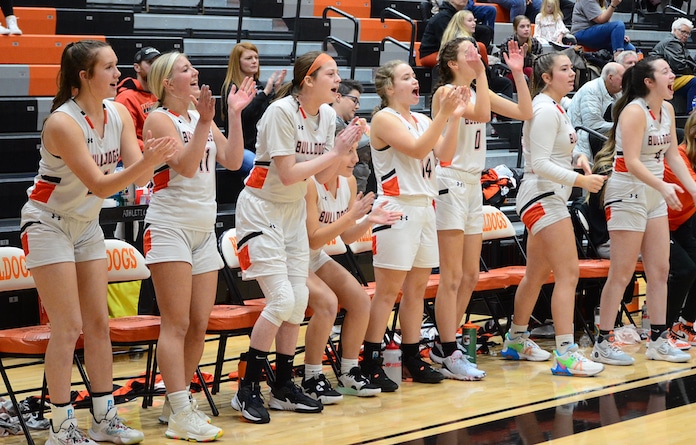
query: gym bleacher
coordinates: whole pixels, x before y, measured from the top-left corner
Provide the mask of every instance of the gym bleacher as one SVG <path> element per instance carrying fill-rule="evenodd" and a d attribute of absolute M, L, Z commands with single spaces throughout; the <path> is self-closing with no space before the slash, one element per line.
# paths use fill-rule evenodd
<path fill-rule="evenodd" d="M 292 75 L 293 55 L 323 49 L 336 57 L 342 78 L 353 78 L 365 84 L 359 115 L 368 118 L 379 101 L 372 82 L 374 69 L 385 61 L 397 58 L 408 61 L 413 65 L 421 84 L 421 100 L 416 109 L 427 113 L 432 85 L 432 70 L 417 65 L 418 41 L 425 24 L 423 10 L 429 3 L 412 0 L 176 0 L 71 0 L 70 7 L 54 6 L 60 2 L 45 0 L 14 0 L 15 12 L 24 35 L 0 36 L 0 146 L 5 159 L 0 170 L 0 245 L 19 246 L 19 215 L 37 168 L 39 138 L 43 120 L 47 117 L 56 88 L 56 78 L 63 49 L 69 42 L 87 38 L 110 42 L 119 59 L 119 68 L 124 76 L 135 76 L 131 62 L 136 51 L 145 46 L 154 46 L 163 52 L 174 50 L 185 52 L 200 74 L 200 81 L 209 85 L 218 95 L 225 76 L 230 51 L 239 40 L 251 41 L 260 49 L 262 81 L 277 69 L 288 68 L 288 80 Z M 668 32 L 674 13 L 654 14 L 631 11 L 614 14 L 614 19 L 626 21 L 628 37 L 645 53 Z M 489 136 L 488 167 L 504 164 L 514 166 L 519 162 L 521 124 L 497 123 L 498 136 Z M 236 174 L 218 169 L 218 197 L 221 209 L 232 209 L 242 181 Z M 499 44 L 513 31 L 501 10 L 496 26 L 494 43 Z M 222 212 L 217 228 L 220 232 L 234 224 L 229 212 Z"/>

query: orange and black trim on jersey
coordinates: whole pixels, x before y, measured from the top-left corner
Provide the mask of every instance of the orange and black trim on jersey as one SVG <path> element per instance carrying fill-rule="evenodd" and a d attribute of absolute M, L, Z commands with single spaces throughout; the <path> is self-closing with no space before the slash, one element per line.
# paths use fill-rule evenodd
<path fill-rule="evenodd" d="M 263 186 L 267 177 L 269 168 L 271 163 L 270 161 L 255 161 L 254 166 L 246 183 L 246 186 L 261 189 Z"/>
<path fill-rule="evenodd" d="M 380 178 L 382 185 L 383 192 L 385 196 L 400 196 L 400 190 L 397 173 L 395 169 L 393 169 L 385 175 Z"/>
<path fill-rule="evenodd" d="M 42 175 L 35 185 L 29 198 L 38 202 L 47 203 L 56 187 L 61 182 L 61 178 L 52 176 Z"/>
<path fill-rule="evenodd" d="M 164 165 L 158 169 L 154 172 L 153 181 L 154 186 L 153 187 L 153 193 L 168 187 L 168 184 L 170 180 L 171 175 L 170 174 L 171 170 L 168 165 Z"/>
<path fill-rule="evenodd" d="M 252 232 L 248 234 L 239 240 L 237 246 L 237 251 L 241 269 L 244 271 L 249 269 L 251 266 L 251 261 L 248 248 L 249 248 L 248 242 L 255 237 L 263 235 L 263 231 L 258 231 L 256 232 Z"/>

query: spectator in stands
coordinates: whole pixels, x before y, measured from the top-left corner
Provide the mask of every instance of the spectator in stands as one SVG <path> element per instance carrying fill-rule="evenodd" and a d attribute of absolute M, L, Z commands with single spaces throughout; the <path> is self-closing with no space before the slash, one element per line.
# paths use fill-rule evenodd
<path fill-rule="evenodd" d="M 343 394 L 361 397 L 375 396 L 381 392 L 380 388 L 363 375 L 358 365 L 358 358 L 368 324 L 370 311 L 370 298 L 355 277 L 325 252 L 322 248 L 330 242 L 352 243 L 367 233 L 372 225 L 394 224 L 400 219 L 401 213 L 384 210 L 385 201 L 381 207 L 373 207 L 374 193 L 358 193 L 356 181 L 352 173 L 359 156 L 355 146 L 344 157 L 336 173 L 321 184 L 314 177 L 310 178 L 306 196 L 307 208 L 307 229 L 310 247 L 310 271 L 307 283 L 309 290 L 309 306 L 313 312 L 306 330 L 305 341 L 305 366 L 302 386 L 304 393 L 326 404 L 339 403 Z M 334 390 L 322 371 L 322 357 L 340 306 L 345 313 L 341 331 L 340 350 L 340 374 L 338 378 L 338 391 Z"/>
<path fill-rule="evenodd" d="M 516 17 L 521 15 L 529 17 L 535 17 L 540 13 L 542 0 L 491 0 L 491 2 L 499 5 L 504 8 L 509 10 L 510 18 L 514 21 Z"/>
<path fill-rule="evenodd" d="M 680 210 L 668 208 L 668 215 L 670 230 L 670 275 L 668 283 L 667 312 L 667 325 L 671 327 L 672 335 L 696 347 L 696 331 L 694 331 L 694 322 L 696 318 L 696 207 L 692 198 L 688 193 L 681 191 L 677 195 L 682 205 Z M 687 168 L 691 177 L 696 181 L 696 114 L 691 113 L 685 125 L 685 142 L 678 146 L 680 156 Z M 677 184 L 684 190 L 683 185 L 672 171 L 668 162 L 665 162 L 664 178 L 666 182 Z"/>
<path fill-rule="evenodd" d="M 336 116 L 329 104 L 335 100 L 340 79 L 336 62 L 328 54 L 315 51 L 299 56 L 294 65 L 293 79 L 277 92 L 279 98 L 270 105 L 260 120 L 255 164 L 238 199 L 236 209 L 236 224 L 240 260 L 244 280 L 256 279 L 266 298 L 266 304 L 252 331 L 245 375 L 232 401 L 232 407 L 252 423 L 269 423 L 271 418 L 262 401 L 260 383 L 262 370 L 274 340 L 276 345 L 276 379 L 271 389 L 269 408 L 306 413 L 317 413 L 323 410 L 322 403 L 304 394 L 293 380 L 293 363 L 300 326 L 304 318 L 308 300 L 309 244 L 306 225 L 306 202 L 307 180 L 313 175 L 321 184 L 334 174 L 347 153 L 364 132 L 359 125 L 350 125 L 335 137 Z"/>
<path fill-rule="evenodd" d="M 542 39 L 548 42 L 553 42 L 561 44 L 575 44 L 576 41 L 563 21 L 563 15 L 558 0 L 542 0 L 542 7 L 540 12 L 535 19 L 535 27 L 533 37 L 538 39 Z"/>
<path fill-rule="evenodd" d="M 615 61 L 620 64 L 626 69 L 635 65 L 638 61 L 638 54 L 633 50 L 626 50 L 621 52 L 615 57 Z"/>
<path fill-rule="evenodd" d="M 286 73 L 286 69 L 278 70 L 271 74 L 264 85 L 259 83 L 260 67 L 258 48 L 251 42 L 242 42 L 235 45 L 230 53 L 226 75 L 221 91 L 221 110 L 224 129 L 228 128 L 228 120 L 226 99 L 233 85 L 239 86 L 245 77 L 250 77 L 257 82 L 257 91 L 252 101 L 242 112 L 242 126 L 244 137 L 245 157 L 240 171 L 244 175 L 248 174 L 253 166 L 256 149 L 257 135 L 257 123 L 271 102 L 275 97 L 277 89 L 283 84 Z"/>
<path fill-rule="evenodd" d="M 360 107 L 360 98 L 363 91 L 363 87 L 359 82 L 349 79 L 343 79 L 339 85 L 337 97 L 332 106 L 336 112 L 336 134 L 343 130 L 353 119 Z M 358 144 L 357 151 L 359 159 L 355 165 L 354 174 L 357 181 L 358 192 L 366 193 L 369 178 L 372 172 L 371 152 L 369 142 L 369 126 L 365 120 L 361 118 L 361 123 L 365 130 Z"/>
<path fill-rule="evenodd" d="M 531 36 L 531 23 L 528 17 L 520 15 L 513 19 L 513 28 L 514 34 L 506 39 L 501 46 L 501 52 L 504 54 L 509 54 L 508 49 L 509 42 L 514 41 L 517 43 L 516 47 L 523 48 L 525 57 L 524 60 L 524 67 L 523 72 L 528 79 L 531 79 L 532 71 L 532 63 L 534 58 L 542 53 L 543 49 L 541 43 L 536 38 Z M 508 77 L 511 78 L 513 74 L 509 74 Z"/>
<path fill-rule="evenodd" d="M 421 65 L 428 67 L 432 67 L 436 65 L 437 61 L 437 54 L 440 48 L 445 29 L 456 12 L 465 9 L 471 10 L 479 22 L 484 21 L 485 24 L 478 23 L 474 34 L 475 40 L 483 42 L 487 49 L 493 40 L 493 34 L 496 12 L 495 7 L 484 5 L 474 6 L 473 0 L 450 0 L 443 1 L 438 13 L 428 20 L 421 42 L 420 51 Z"/>
<path fill-rule="evenodd" d="M 608 49 L 612 51 L 615 59 L 623 50 L 636 50 L 625 33 L 625 25 L 621 20 L 611 21 L 615 9 L 622 0 L 612 0 L 604 10 L 605 0 L 577 0 L 574 7 L 571 31 L 579 44 L 586 46 L 586 50 Z"/>
<path fill-rule="evenodd" d="M 600 77 L 584 84 L 573 96 L 571 104 L 568 110 L 568 115 L 574 127 L 583 126 L 596 131 L 605 135 L 611 130 L 613 123 L 611 116 L 611 108 L 620 95 L 623 75 L 625 69 L 619 63 L 609 62 L 603 67 Z M 603 142 L 592 137 L 585 131 L 580 131 L 577 144 L 574 150 L 574 154 L 583 154 L 589 159 L 593 159 L 595 154 L 600 150 Z"/>
<path fill-rule="evenodd" d="M 133 67 L 136 73 L 136 78 L 128 77 L 122 80 L 117 87 L 117 94 L 114 101 L 121 103 L 128 109 L 134 122 L 137 136 L 141 150 L 142 150 L 144 145 L 142 132 L 144 123 L 147 116 L 150 112 L 157 107 L 157 97 L 149 91 L 148 76 L 152 64 L 156 58 L 160 56 L 161 52 L 152 47 L 144 47 L 135 54 Z"/>
<path fill-rule="evenodd" d="M 450 41 L 456 38 L 471 38 L 473 41 L 473 34 L 472 30 L 475 25 L 475 20 L 470 10 L 461 10 L 454 15 L 445 29 L 441 42 L 440 50 Z M 488 79 L 488 85 L 491 90 L 507 97 L 512 97 L 514 93 L 514 87 L 511 78 L 507 78 L 494 72 L 486 66 L 486 72 Z M 483 43 L 477 41 L 477 48 L 481 55 L 483 61 L 487 65 L 488 57 Z"/>
<path fill-rule="evenodd" d="M 168 423 L 165 437 L 195 441 L 212 441 L 222 436 L 223 430 L 208 423 L 208 417 L 200 411 L 190 392 L 189 386 L 203 352 L 206 330 L 217 292 L 218 272 L 224 265 L 217 249 L 217 240 L 214 229 L 217 215 L 215 179 L 216 162 L 231 170 L 239 169 L 243 158 L 243 138 L 241 128 L 241 111 L 253 99 L 255 82 L 247 76 L 238 87 L 231 88 L 227 101 L 230 124 L 225 137 L 214 122 L 215 100 L 208 85 L 198 86 L 198 72 L 190 63 L 185 55 L 175 51 L 162 55 L 154 62 L 149 75 L 150 86 L 161 106 L 151 112 L 145 122 L 144 131 L 154 136 L 175 138 L 179 152 L 165 164 L 160 164 L 153 179 L 154 189 L 145 220 L 144 250 L 151 273 L 161 317 L 161 327 L 157 347 L 157 359 L 167 392 L 161 420 Z"/>
<path fill-rule="evenodd" d="M 686 107 L 687 115 L 691 113 L 693 105 L 693 100 L 696 94 L 696 61 L 691 55 L 686 43 L 691 35 L 693 28 L 692 22 L 684 17 L 679 17 L 672 23 L 670 36 L 656 44 L 650 54 L 661 57 L 667 61 L 672 71 L 676 76 L 673 87 L 676 95 L 686 96 Z"/>
<path fill-rule="evenodd" d="M 438 161 L 444 163 L 451 162 L 456 149 L 459 125 L 452 125 L 445 127 L 449 119 L 458 121 L 466 109 L 468 103 L 469 87 L 451 87 L 442 96 L 440 112 L 431 120 L 423 114 L 410 112 L 410 107 L 418 103 L 418 82 L 412 68 L 406 63 L 396 60 L 382 65 L 376 72 L 375 85 L 382 102 L 373 117 L 370 135 L 375 176 L 379 179 L 376 207 L 387 201 L 386 209 L 404 213 L 400 221 L 391 225 L 378 225 L 373 228 L 373 259 L 376 287 L 372 303 L 369 324 L 364 344 L 362 372 L 386 392 L 397 390 L 397 385 L 384 374 L 380 352 L 386 326 L 398 294 L 402 291 L 399 314 L 402 338 L 401 345 L 403 365 L 415 382 L 438 383 L 445 377 L 421 358 L 419 349 L 424 293 L 432 268 L 439 265 L 433 201 L 438 194 L 435 168 Z"/>
<path fill-rule="evenodd" d="M 500 353 L 505 358 L 515 360 L 546 361 L 552 356 L 529 338 L 528 323 L 543 284 L 553 271 L 555 284 L 551 298 L 551 310 L 554 322 L 556 348 L 553 352 L 553 365 L 550 371 L 556 375 L 579 376 L 592 376 L 602 371 L 604 367 L 585 358 L 574 340 L 573 319 L 576 289 L 578 278 L 578 257 L 567 202 L 573 187 L 580 187 L 591 192 L 597 192 L 605 181 L 605 176 L 591 174 L 588 160 L 584 155 L 572 156 L 577 136 L 566 114 L 557 103 L 574 88 L 574 72 L 569 58 L 564 54 L 552 52 L 538 57 L 534 62 L 532 88 L 534 116 L 523 125 L 523 152 L 525 160 L 524 178 L 517 196 L 517 211 L 528 232 L 527 251 L 528 258 L 524 277 L 517 288 L 514 301 L 514 317 Z M 581 168 L 585 174 L 576 173 L 573 168 Z"/>
<path fill-rule="evenodd" d="M 0 8 L 4 16 L 7 27 L 0 25 L 0 35 L 7 35 L 11 34 L 16 35 L 21 35 L 22 33 L 21 29 L 17 26 L 17 18 L 14 14 L 13 4 L 13 0 L 0 0 Z"/>
<path fill-rule="evenodd" d="M 40 146 L 41 162 L 33 184 L 28 190 L 29 200 L 21 212 L 22 246 L 26 255 L 26 267 L 30 269 L 51 323 L 51 334 L 45 357 L 45 376 L 51 398 L 51 425 L 46 445 L 96 444 L 93 440 L 120 443 L 138 443 L 144 439 L 143 433 L 126 426 L 118 415 L 113 396 L 112 351 L 109 335 L 107 301 L 107 258 L 103 232 L 99 224 L 99 213 L 104 199 L 134 183 L 145 184 L 152 175 L 155 167 L 175 155 L 175 142 L 172 138 L 148 139 L 143 153 L 139 150 L 132 121 L 125 107 L 110 100 L 116 93 L 116 84 L 120 75 L 115 54 L 109 45 L 101 41 L 84 40 L 68 44 L 62 53 L 58 89 L 51 108 L 51 113 L 44 123 Z M 78 427 L 70 391 L 74 348 L 82 331 L 85 339 L 84 354 L 91 384 L 92 424 L 87 437 Z M 126 169 L 114 173 L 120 155 Z"/>
<path fill-rule="evenodd" d="M 647 359 L 686 363 L 692 356 L 675 348 L 670 340 L 666 320 L 667 285 L 669 270 L 669 232 L 667 206 L 680 211 L 682 207 L 677 192 L 685 189 L 692 198 L 696 198 L 696 185 L 683 162 L 678 151 L 673 107 L 666 101 L 673 97 L 672 84 L 675 77 L 666 61 L 651 55 L 624 72 L 622 96 L 615 105 L 613 113 L 615 122 L 608 141 L 598 155 L 615 156 L 613 173 L 607 182 L 604 194 L 604 204 L 611 243 L 611 262 L 608 278 L 602 290 L 600 306 L 600 331 L 592 352 L 593 360 L 612 365 L 632 365 L 635 359 L 622 351 L 613 334 L 617 311 L 626 287 L 634 275 L 637 257 L 641 252 L 647 280 L 646 299 L 650 316 L 650 339 L 646 353 Z M 683 187 L 663 181 L 663 160 L 666 160 Z"/>
<path fill-rule="evenodd" d="M 433 117 L 440 112 L 441 99 L 447 90 L 446 85 L 470 86 L 476 81 L 476 91 L 472 93 L 469 105 L 463 116 L 456 124 L 460 128 L 456 154 L 450 165 L 436 167 L 439 194 L 436 199 L 437 218 L 436 223 L 440 264 L 440 283 L 435 301 L 435 314 L 439 338 L 431 350 L 430 357 L 434 362 L 442 364 L 441 372 L 447 377 L 462 380 L 479 380 L 486 374 L 471 364 L 466 356 L 457 351 L 456 334 L 478 281 L 483 228 L 483 214 L 480 178 L 486 162 L 486 141 L 485 136 L 486 122 L 490 120 L 492 112 L 516 119 L 525 120 L 532 116 L 531 97 L 523 71 L 523 52 L 514 41 L 510 41 L 509 56 L 504 54 L 504 60 L 513 72 L 518 89 L 518 104 L 489 91 L 484 67 L 474 45 L 467 39 L 459 38 L 447 42 L 440 52 L 441 61 L 439 82 L 432 103 Z"/>

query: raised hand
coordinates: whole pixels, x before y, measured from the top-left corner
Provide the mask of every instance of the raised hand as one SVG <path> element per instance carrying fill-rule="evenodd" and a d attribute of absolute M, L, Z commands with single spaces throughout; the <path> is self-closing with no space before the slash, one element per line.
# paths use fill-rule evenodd
<path fill-rule="evenodd" d="M 524 57 L 527 51 L 528 45 L 526 42 L 521 48 L 517 42 L 513 40 L 508 42 L 508 53 L 503 53 L 503 57 L 506 64 L 512 72 L 523 72 L 524 64 Z"/>
<path fill-rule="evenodd" d="M 474 70 L 477 76 L 481 75 L 486 73 L 486 68 L 484 64 L 482 59 L 481 54 L 479 54 L 477 46 L 473 45 L 468 47 L 465 53 L 465 60 L 468 65 Z"/>
<path fill-rule="evenodd" d="M 464 93 L 465 88 L 467 91 L 469 87 L 457 86 L 445 86 L 445 89 L 441 97 L 440 107 L 442 113 L 448 116 L 452 115 L 458 107 L 465 106 L 464 102 L 468 103 L 468 99 L 466 96 L 470 97 L 470 90 L 468 93 Z"/>
<path fill-rule="evenodd" d="M 453 111 L 452 116 L 458 118 L 462 117 L 468 108 L 469 103 L 471 98 L 471 89 L 467 86 L 459 86 L 460 96 L 460 100 L 459 104 L 455 110 Z"/>
<path fill-rule="evenodd" d="M 355 117 L 343 130 L 336 135 L 334 146 L 334 150 L 341 154 L 347 153 L 360 139 L 364 131 L 359 122 L 359 118 Z"/>
<path fill-rule="evenodd" d="M 387 210 L 385 207 L 388 203 L 385 201 L 380 204 L 379 206 L 373 207 L 372 212 L 368 215 L 368 220 L 374 224 L 385 225 L 392 225 L 401 219 L 403 213 L 401 212 Z"/>
<path fill-rule="evenodd" d="M 175 155 L 177 151 L 177 142 L 175 138 L 169 136 L 153 139 L 151 131 L 148 131 L 144 143 L 143 158 L 144 156 L 145 161 L 154 166 L 152 167 L 165 163 Z"/>
<path fill-rule="evenodd" d="M 354 201 L 353 204 L 349 210 L 352 219 L 357 220 L 361 218 L 369 212 L 375 199 L 375 196 L 373 192 L 370 192 L 364 195 L 363 192 L 359 192 Z"/>
<path fill-rule="evenodd" d="M 194 105 L 200 116 L 200 120 L 204 122 L 210 122 L 213 120 L 215 113 L 215 99 L 212 95 L 212 93 L 209 86 L 204 84 L 201 88 L 200 95 L 198 99 L 191 95 L 191 99 Z"/>
<path fill-rule="evenodd" d="M 281 70 L 276 70 L 269 78 L 264 89 L 265 95 L 270 95 L 273 91 L 277 91 L 282 85 L 284 81 L 287 72 L 286 68 Z"/>
<path fill-rule="evenodd" d="M 235 114 L 241 112 L 252 100 L 255 94 L 256 82 L 250 77 L 245 77 L 241 84 L 238 88 L 233 84 L 227 99 L 228 107 L 228 114 Z"/>

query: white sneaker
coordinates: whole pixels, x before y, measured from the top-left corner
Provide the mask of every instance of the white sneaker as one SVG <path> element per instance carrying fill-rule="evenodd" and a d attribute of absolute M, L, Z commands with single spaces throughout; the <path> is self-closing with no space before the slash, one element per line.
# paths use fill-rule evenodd
<path fill-rule="evenodd" d="M 442 364 L 445 358 L 441 343 L 435 341 L 432 347 L 429 352 L 429 356 L 432 361 L 437 364 Z M 470 365 L 476 368 L 477 366 L 476 364 L 471 362 L 471 357 L 467 355 L 467 351 L 464 347 L 460 342 L 461 341 L 456 341 L 457 349 L 461 351 L 465 358 L 469 361 Z"/>
<path fill-rule="evenodd" d="M 168 424 L 171 413 L 171 406 L 169 401 L 168 396 L 165 395 L 165 401 L 162 408 L 162 413 L 159 415 L 158 420 L 160 424 Z M 203 412 L 199 410 L 197 401 L 191 397 L 190 400 L 193 408 L 202 420 L 209 424 L 212 422 L 211 418 Z"/>
<path fill-rule="evenodd" d="M 691 357 L 691 355 L 680 350 L 671 344 L 668 338 L 668 331 L 664 331 L 657 340 L 648 342 L 646 356 L 648 359 L 665 361 L 677 363 L 681 363 L 689 361 Z"/>
<path fill-rule="evenodd" d="M 10 34 L 10 30 L 7 28 L 1 25 L 0 26 L 0 35 L 8 35 Z"/>
<path fill-rule="evenodd" d="M 219 438 L 223 435 L 223 430 L 205 422 L 193 407 L 191 404 L 178 413 L 172 413 L 169 418 L 168 427 L 165 433 L 166 438 L 177 439 L 200 442 L 206 442 L 215 440 Z"/>
<path fill-rule="evenodd" d="M 560 355 L 554 350 L 554 357 L 553 366 L 551 370 L 554 375 L 579 376 L 583 377 L 596 375 L 604 370 L 604 365 L 593 361 L 586 358 L 580 350 L 577 344 L 573 344 L 564 354 Z"/>
<path fill-rule="evenodd" d="M 613 332 L 612 332 L 600 342 L 598 338 L 595 343 L 591 353 L 591 358 L 596 362 L 620 366 L 633 365 L 635 361 L 633 357 L 623 352 L 617 344 L 616 344 Z"/>
<path fill-rule="evenodd" d="M 20 35 L 22 34 L 21 28 L 20 30 L 17 25 L 17 20 L 16 16 L 12 15 L 13 16 L 7 16 L 6 19 L 7 28 L 9 32 L 9 34 Z"/>
<path fill-rule="evenodd" d="M 122 418 L 117 415 L 117 407 L 112 407 L 101 421 L 98 421 L 92 416 L 92 426 L 88 432 L 89 436 L 96 441 L 108 441 L 117 444 L 134 444 L 144 441 L 144 436 L 143 432 L 131 428 L 125 425 Z"/>
<path fill-rule="evenodd" d="M 460 350 L 454 350 L 456 351 L 444 359 L 440 371 L 446 378 L 468 381 L 475 381 L 480 380 L 486 376 L 485 371 L 480 370 L 473 366 L 472 365 Z"/>
<path fill-rule="evenodd" d="M 348 395 L 354 395 L 360 397 L 367 397 L 374 396 L 381 393 L 381 389 L 378 385 L 371 383 L 367 377 L 363 376 L 358 366 L 357 366 L 350 369 L 349 373 L 341 374 L 338 378 L 338 392 Z"/>
<path fill-rule="evenodd" d="M 45 444 L 46 445 L 97 445 L 97 443 L 92 440 L 82 431 L 77 428 L 77 418 L 67 418 L 60 426 L 59 432 L 53 432 L 52 420 L 49 429 L 49 437 Z"/>
<path fill-rule="evenodd" d="M 526 332 L 522 335 L 512 340 L 506 332 L 503 348 L 500 353 L 505 359 L 536 361 L 545 361 L 550 359 L 551 355 L 548 351 L 541 349 L 534 341 L 529 338 L 530 333 Z"/>

